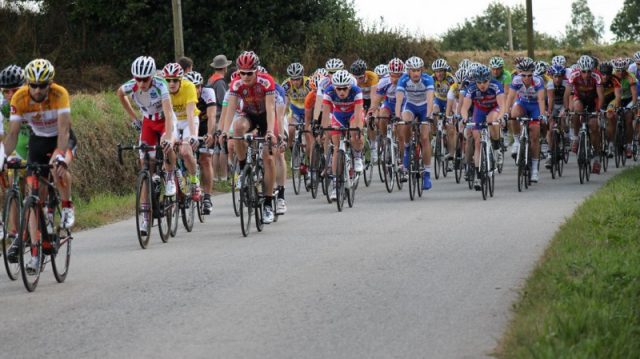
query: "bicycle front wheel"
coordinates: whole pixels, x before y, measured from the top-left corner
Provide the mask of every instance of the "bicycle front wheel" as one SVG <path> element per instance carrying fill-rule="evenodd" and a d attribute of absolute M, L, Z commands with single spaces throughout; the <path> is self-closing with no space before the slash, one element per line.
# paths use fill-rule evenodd
<path fill-rule="evenodd" d="M 488 167 L 487 150 L 487 146 L 486 142 L 483 142 L 480 149 L 481 155 L 480 171 L 481 189 L 482 196 L 483 200 L 487 200 L 488 186 L 488 173 L 487 171 Z"/>
<path fill-rule="evenodd" d="M 26 288 L 29 292 L 33 292 L 36 288 L 44 265 L 44 257 L 42 249 L 42 238 L 37 238 L 42 236 L 42 234 L 47 233 L 46 228 L 43 224 L 44 220 L 42 211 L 37 202 L 37 198 L 33 197 L 28 197 L 24 205 L 22 218 L 19 235 L 21 239 L 19 249 L 19 263 L 21 270 L 23 282 Z M 39 265 L 32 266 L 38 262 Z"/>
<path fill-rule="evenodd" d="M 4 235 L 2 241 L 2 251 L 5 268 L 8 276 L 11 280 L 17 280 L 20 270 L 20 266 L 17 260 L 15 261 L 9 261 L 8 256 L 8 250 L 14 243 L 19 247 L 19 236 L 21 209 L 21 203 L 17 190 L 9 190 L 5 198 L 3 217 L 3 225 Z"/>
<path fill-rule="evenodd" d="M 255 187 L 253 183 L 253 175 L 249 169 L 246 167 L 243 176 L 243 181 L 242 186 L 239 192 L 240 196 L 239 206 L 241 230 L 244 237 L 247 237 L 250 231 L 251 218 L 253 214 L 254 210 L 252 206 L 253 202 L 252 196 L 252 192 Z"/>
<path fill-rule="evenodd" d="M 433 153 L 433 167 L 435 178 L 435 179 L 439 179 L 439 175 L 442 164 L 442 149 L 441 145 L 442 139 L 442 133 L 439 131 L 436 133 L 435 146 Z"/>
<path fill-rule="evenodd" d="M 136 183 L 136 226 L 139 243 L 142 249 L 146 249 L 149 243 L 151 232 L 151 228 L 153 221 L 152 199 L 151 180 L 148 172 L 144 171 L 138 175 Z"/>
<path fill-rule="evenodd" d="M 162 194 L 157 198 L 158 204 L 160 208 L 159 218 L 157 218 L 158 228 L 161 239 L 163 243 L 167 243 L 171 235 L 171 224 L 172 219 L 171 214 L 172 202 L 171 198 Z"/>
<path fill-rule="evenodd" d="M 408 172 L 409 170 L 408 179 L 408 189 L 410 200 L 413 201 L 415 197 L 416 193 L 417 178 L 416 174 L 418 170 L 416 166 L 415 155 L 414 157 L 415 151 L 415 146 L 412 142 L 409 147 L 409 167 Z"/>
<path fill-rule="evenodd" d="M 374 165 L 371 160 L 371 150 L 370 141 L 365 139 L 365 144 L 362 155 L 363 156 L 364 166 L 363 175 L 366 188 L 369 187 L 372 181 L 373 169 Z"/>
<path fill-rule="evenodd" d="M 345 197 L 345 154 L 343 151 L 339 151 L 337 155 L 336 162 L 337 160 L 335 179 L 336 177 L 336 198 L 337 208 L 340 213 L 343 208 Z"/>
<path fill-rule="evenodd" d="M 236 217 L 240 216 L 240 195 L 239 190 L 237 187 L 237 181 L 239 173 L 238 168 L 238 163 L 234 155 L 233 163 L 230 167 L 229 171 L 231 182 L 231 188 L 230 188 L 232 195 L 232 200 L 234 213 Z"/>
<path fill-rule="evenodd" d="M 71 253 L 71 244 L 72 238 L 70 230 L 61 228 L 58 226 L 54 245 L 57 249 L 56 254 L 51 254 L 51 261 L 53 273 L 55 278 L 58 283 L 64 282 L 68 273 Z"/>
<path fill-rule="evenodd" d="M 291 175 L 293 186 L 294 192 L 297 196 L 300 192 L 300 188 L 302 180 L 300 172 L 300 164 L 302 163 L 301 156 L 300 143 L 294 140 L 293 146 L 291 152 Z"/>
<path fill-rule="evenodd" d="M 392 155 L 392 143 L 390 139 L 386 138 L 384 144 L 383 159 L 382 157 L 383 167 L 383 174 L 385 186 L 388 192 L 391 193 L 393 190 L 395 185 L 394 184 L 394 162 L 395 160 Z"/>
<path fill-rule="evenodd" d="M 311 162 L 309 167 L 310 175 L 310 184 L 311 194 L 313 199 L 317 198 L 318 189 L 320 177 L 320 171 L 322 170 L 321 165 L 322 152 L 321 148 L 318 144 L 314 144 L 312 151 Z"/>
<path fill-rule="evenodd" d="M 184 202 L 184 206 L 181 210 L 182 220 L 184 226 L 188 233 L 193 230 L 195 215 L 195 203 L 190 196 L 185 194 Z"/>

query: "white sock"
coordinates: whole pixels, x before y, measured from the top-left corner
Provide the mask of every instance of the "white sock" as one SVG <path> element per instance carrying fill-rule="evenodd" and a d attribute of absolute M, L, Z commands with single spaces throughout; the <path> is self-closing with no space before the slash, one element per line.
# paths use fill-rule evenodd
<path fill-rule="evenodd" d="M 538 171 L 538 167 L 539 159 L 532 159 L 532 171 L 533 173 L 537 173 Z"/>

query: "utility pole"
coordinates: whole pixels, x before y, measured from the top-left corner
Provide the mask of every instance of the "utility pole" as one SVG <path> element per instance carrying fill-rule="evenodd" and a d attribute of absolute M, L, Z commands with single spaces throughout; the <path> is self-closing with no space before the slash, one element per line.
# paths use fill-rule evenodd
<path fill-rule="evenodd" d="M 513 36 L 512 32 L 511 13 L 510 8 L 511 7 L 507 6 L 507 17 L 508 31 L 509 51 L 512 52 L 513 52 Z"/>
<path fill-rule="evenodd" d="M 184 54 L 183 31 L 182 21 L 181 0 L 172 0 L 173 23 L 175 60 L 185 55 Z"/>
<path fill-rule="evenodd" d="M 526 0 L 527 14 L 527 39 L 528 57 L 534 59 L 534 40 L 533 27 L 532 4 L 532 0 Z"/>

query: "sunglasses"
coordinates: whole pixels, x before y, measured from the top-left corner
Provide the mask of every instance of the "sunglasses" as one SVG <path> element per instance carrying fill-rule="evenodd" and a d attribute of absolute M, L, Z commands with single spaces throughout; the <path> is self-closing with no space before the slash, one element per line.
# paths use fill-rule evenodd
<path fill-rule="evenodd" d="M 521 74 L 522 77 L 533 77 L 533 75 L 531 74 Z"/>
<path fill-rule="evenodd" d="M 171 82 L 177 83 L 181 82 L 181 79 L 179 78 L 168 78 L 165 80 L 169 83 L 173 83 Z"/>
<path fill-rule="evenodd" d="M 33 83 L 31 83 L 29 84 L 30 88 L 34 89 L 38 88 L 39 89 L 45 89 L 49 87 L 49 83 L 43 83 L 39 84 Z"/>
<path fill-rule="evenodd" d="M 152 78 L 150 77 L 134 77 L 134 79 L 137 83 L 138 82 L 144 83 L 150 80 Z"/>
<path fill-rule="evenodd" d="M 243 72 L 245 71 L 240 71 L 239 74 L 241 76 L 247 76 L 249 77 L 253 75 L 254 73 L 253 71 Z"/>
<path fill-rule="evenodd" d="M 349 87 L 335 87 L 335 90 L 338 91 L 348 91 L 349 89 Z"/>
<path fill-rule="evenodd" d="M 591 71 L 589 70 L 586 71 L 582 70 L 581 69 L 581 73 L 591 73 Z"/>
<path fill-rule="evenodd" d="M 488 83 L 488 80 L 483 80 L 485 81 L 476 81 L 476 84 L 484 84 Z"/>
<path fill-rule="evenodd" d="M 2 94 L 5 95 L 11 93 L 15 93 L 19 88 L 20 87 L 16 87 L 14 88 L 3 88 L 2 90 Z"/>
<path fill-rule="evenodd" d="M 291 80 L 294 81 L 298 81 L 302 80 L 302 77 L 292 77 Z"/>

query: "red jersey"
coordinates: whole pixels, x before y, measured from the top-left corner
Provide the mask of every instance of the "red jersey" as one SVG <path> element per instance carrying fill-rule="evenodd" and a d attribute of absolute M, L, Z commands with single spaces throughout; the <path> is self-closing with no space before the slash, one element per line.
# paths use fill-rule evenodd
<path fill-rule="evenodd" d="M 235 96 L 243 101 L 242 112 L 253 115 L 257 115 L 266 113 L 266 102 L 265 100 L 267 95 L 276 95 L 275 82 L 270 75 L 262 73 L 256 73 L 257 78 L 256 83 L 252 86 L 245 85 L 243 81 L 240 79 L 233 80 L 230 85 L 229 92 L 229 96 Z"/>
<path fill-rule="evenodd" d="M 581 98 L 592 99 L 597 97 L 597 93 L 596 91 L 597 87 L 602 87 L 602 78 L 598 73 L 594 72 L 590 73 L 586 80 L 582 78 L 580 70 L 575 70 L 570 74 L 569 79 L 569 83 L 573 86 L 574 94 L 577 98 Z"/>

